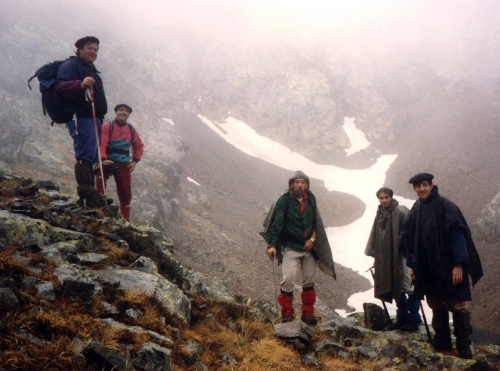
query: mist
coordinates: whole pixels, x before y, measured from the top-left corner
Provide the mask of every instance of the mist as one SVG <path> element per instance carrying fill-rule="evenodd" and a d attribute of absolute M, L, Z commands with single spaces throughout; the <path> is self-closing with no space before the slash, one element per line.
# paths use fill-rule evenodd
<path fill-rule="evenodd" d="M 256 220 L 276 193 L 282 173 L 267 169 L 266 182 L 253 183 L 241 174 L 247 169 L 228 167 L 219 144 L 212 147 L 222 188 L 230 181 L 232 189 L 191 189 L 181 179 L 204 179 L 200 184 L 215 184 L 195 158 L 186 163 L 186 154 L 205 143 L 202 138 L 186 139 L 196 127 L 197 114 L 217 123 L 230 117 L 243 122 L 260 134 L 319 165 L 332 165 L 351 170 L 371 168 L 383 155 L 398 155 L 383 182 L 403 197 L 415 198 L 406 180 L 419 171 L 434 172 L 441 191 L 460 205 L 468 221 L 474 222 L 499 191 L 500 173 L 492 171 L 498 159 L 500 145 L 498 105 L 500 100 L 499 36 L 500 3 L 493 1 L 318 1 L 222 1 L 216 0 L 152 1 L 95 0 L 77 1 L 49 0 L 42 3 L 25 0 L 2 0 L 0 11 L 0 163 L 52 177 L 74 192 L 72 170 L 74 160 L 70 140 L 64 127 L 49 127 L 50 120 L 42 115 L 39 92 L 27 90 L 26 81 L 42 64 L 73 55 L 75 40 L 90 34 L 101 39 L 96 65 L 103 78 L 110 109 L 106 119 L 113 119 L 112 106 L 125 101 L 135 109 L 130 119 L 147 145 L 144 159 L 136 172 L 133 207 L 137 219 L 167 231 L 183 208 L 191 207 L 194 200 L 209 200 L 239 192 L 242 198 L 257 190 L 267 195 L 244 205 L 254 207 L 250 222 L 232 210 L 205 210 L 199 201 L 195 215 L 206 213 L 216 220 L 213 235 L 220 235 L 219 228 L 242 246 L 255 244 Z M 350 224 L 364 212 L 362 201 L 347 193 L 324 196 L 332 206 L 328 217 L 336 228 Z M 346 155 L 351 143 L 342 126 L 346 116 L 366 137 L 369 146 L 361 152 Z M 189 130 L 179 128 L 179 122 L 189 123 Z M 255 287 L 263 283 L 253 277 Z"/>
<path fill-rule="evenodd" d="M 500 4 L 495 1 L 424 1 L 414 2 L 357 0 L 351 2 L 318 0 L 308 1 L 260 0 L 251 2 L 223 0 L 204 1 L 198 0 L 169 1 L 147 0 L 139 3 L 119 0 L 87 0 L 83 2 L 50 0 L 41 5 L 30 1 L 3 0 L 0 14 L 3 19 L 19 19 L 19 27 L 36 33 L 36 23 L 32 22 L 31 17 L 48 25 L 54 42 L 63 41 L 72 47 L 73 41 L 85 33 L 101 36 L 103 51 L 107 43 L 106 36 L 113 33 L 130 46 L 138 44 L 147 49 L 163 48 L 172 37 L 210 39 L 244 48 L 267 48 L 282 45 L 289 47 L 325 48 L 334 53 L 357 59 L 369 60 L 382 57 L 390 67 L 392 58 L 416 57 L 426 61 L 432 68 L 445 77 L 473 81 L 498 78 L 500 72 L 495 63 L 499 56 L 500 42 L 497 36 L 500 30 L 496 17 L 500 10 Z M 135 47 L 125 51 L 129 58 L 141 58 Z"/>

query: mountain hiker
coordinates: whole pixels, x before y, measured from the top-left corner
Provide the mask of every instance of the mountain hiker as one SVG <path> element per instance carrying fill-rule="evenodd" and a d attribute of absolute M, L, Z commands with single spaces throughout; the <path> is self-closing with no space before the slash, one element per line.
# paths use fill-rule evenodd
<path fill-rule="evenodd" d="M 399 237 L 400 229 L 409 210 L 404 206 L 399 204 L 397 200 L 393 198 L 393 190 L 384 186 L 376 192 L 379 204 L 364 255 L 373 257 L 375 269 L 374 282 L 374 296 L 383 301 L 391 303 L 395 300 L 397 308 L 396 322 L 388 326 L 388 330 L 418 331 L 421 320 L 418 300 L 412 296 L 411 281 L 409 275 L 409 270 L 406 265 L 405 252 L 400 246 Z"/>
<path fill-rule="evenodd" d="M 98 160 L 98 145 L 96 137 L 96 130 L 100 138 L 102 121 L 107 111 L 107 103 L 102 81 L 94 64 L 99 50 L 99 40 L 93 36 L 87 36 L 75 41 L 76 56 L 71 57 L 62 64 L 58 71 L 56 82 L 56 90 L 64 99 L 64 105 L 75 113 L 73 119 L 67 123 L 69 133 L 73 139 L 76 162 L 74 170 L 77 183 L 77 192 L 80 198 L 80 204 L 92 207 L 101 207 L 111 203 L 113 199 L 106 199 L 96 191 L 94 180 L 94 166 Z M 88 88 L 93 90 L 93 102 L 86 98 Z"/>
<path fill-rule="evenodd" d="M 130 204 L 132 199 L 131 186 L 131 174 L 142 157 L 144 145 L 137 131 L 127 120 L 132 112 L 132 108 L 126 104 L 118 104 L 114 109 L 116 116 L 113 121 L 104 123 L 102 130 L 102 136 L 100 146 L 104 177 L 104 185 L 106 185 L 107 181 L 112 174 L 115 180 L 118 196 L 120 203 L 120 212 L 124 218 L 129 222 L 131 210 Z M 96 169 L 96 186 L 99 193 L 104 194 L 103 184 L 100 169 Z"/>
<path fill-rule="evenodd" d="M 262 235 L 268 244 L 267 254 L 272 261 L 276 255 L 282 266 L 283 279 L 280 285 L 281 289 L 278 299 L 281 309 L 282 323 L 290 322 L 294 319 L 293 300 L 293 294 L 296 272 L 300 270 L 302 281 L 302 313 L 301 320 L 310 325 L 316 325 L 318 320 L 314 312 L 314 306 L 316 299 L 314 284 L 318 265 L 324 272 L 335 278 L 334 264 L 331 251 L 326 234 L 316 203 L 316 198 L 309 189 L 309 177 L 301 171 L 297 171 L 290 178 L 288 184 L 289 188 L 287 192 L 278 198 L 268 214 L 266 230 Z"/>
<path fill-rule="evenodd" d="M 421 300 L 425 294 L 427 302 L 433 313 L 432 326 L 435 332 L 432 344 L 436 351 L 452 350 L 452 346 L 449 321 L 449 311 L 453 313 L 454 333 L 456 340 L 456 347 L 461 358 L 471 359 L 473 355 L 470 336 L 472 329 L 470 322 L 470 313 L 465 302 L 471 301 L 471 293 L 469 283 L 469 274 L 474 286 L 483 275 L 480 259 L 471 236 L 471 232 L 461 211 L 454 203 L 438 193 L 438 187 L 432 183 L 434 175 L 420 172 L 409 180 L 418 198 L 404 222 L 400 238 L 406 247 L 407 266 L 411 268 L 409 277 L 415 282 L 414 295 Z"/>

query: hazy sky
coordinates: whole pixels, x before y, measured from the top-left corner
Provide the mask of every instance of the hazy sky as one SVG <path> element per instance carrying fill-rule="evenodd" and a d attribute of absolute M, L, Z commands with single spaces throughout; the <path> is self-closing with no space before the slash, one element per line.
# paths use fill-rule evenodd
<path fill-rule="evenodd" d="M 273 43 L 285 41 L 303 44 L 312 43 L 327 43 L 355 56 L 377 53 L 421 53 L 442 64 L 443 73 L 458 74 L 465 70 L 487 77 L 497 77 L 500 73 L 496 67 L 499 54 L 500 24 L 497 20 L 500 10 L 500 1 L 458 1 L 446 0 L 442 1 L 426 0 L 411 1 L 393 0 L 352 0 L 348 1 L 322 0 L 254 0 L 250 1 L 226 0 L 182 0 L 178 1 L 146 0 L 139 2 L 130 2 L 122 0 L 109 0 L 117 9 L 117 16 L 121 13 L 125 20 L 130 17 L 146 19 L 159 34 L 168 28 L 183 27 L 201 34 L 237 39 L 243 42 Z"/>
<path fill-rule="evenodd" d="M 123 25 L 119 33 L 134 35 L 152 44 L 173 30 L 188 31 L 196 34 L 246 44 L 267 46 L 286 42 L 299 45 L 327 46 L 358 59 L 367 58 L 371 55 L 421 55 L 443 74 L 457 77 L 470 74 L 483 78 L 499 78 L 500 71 L 496 64 L 500 57 L 500 23 L 497 19 L 500 14 L 500 1 L 492 0 L 407 0 L 180 0 L 143 0 L 139 2 L 124 0 L 88 0 L 84 2 L 75 0 L 49 0 L 36 3 L 30 0 L 1 0 L 0 18 L 6 14 L 28 20 L 31 16 L 52 14 L 57 19 L 76 17 L 82 23 L 88 18 L 89 29 L 96 28 L 92 23 L 92 14 L 105 14 L 115 29 Z M 79 26 L 77 30 L 66 30 L 69 38 L 82 33 Z M 30 21 L 20 22 L 20 27 L 30 27 Z M 56 14 L 49 6 L 54 5 L 60 12 Z M 107 26 L 99 19 L 99 27 Z M 61 22 L 53 21 L 55 29 Z"/>

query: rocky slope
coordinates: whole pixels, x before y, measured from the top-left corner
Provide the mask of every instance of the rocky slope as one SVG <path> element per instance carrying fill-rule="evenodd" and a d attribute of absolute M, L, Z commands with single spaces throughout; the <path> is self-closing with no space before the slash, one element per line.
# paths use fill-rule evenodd
<path fill-rule="evenodd" d="M 433 171 L 441 191 L 460 206 L 469 222 L 473 223 L 498 192 L 500 174 L 490 170 L 498 157 L 499 144 L 497 107 L 500 95 L 498 89 L 485 89 L 483 82 L 467 81 L 441 72 L 446 68 L 428 60 L 418 47 L 415 51 L 404 50 L 346 53 L 327 37 L 314 39 L 263 40 L 250 33 L 228 33 L 225 26 L 210 24 L 199 33 L 189 22 L 166 21 L 160 24 L 128 14 L 125 7 L 102 7 L 99 1 L 89 0 L 74 7 L 61 0 L 55 0 L 34 9 L 30 0 L 6 0 L 0 10 L 0 84 L 0 162 L 26 177 L 55 179 L 66 192 L 73 193 L 76 186 L 72 175 L 73 157 L 71 142 L 64 126 L 50 127 L 48 118 L 42 116 L 35 82 L 33 92 L 27 94 L 25 82 L 38 67 L 49 61 L 65 58 L 72 53 L 74 42 L 84 31 L 99 36 L 102 42 L 96 66 L 102 71 L 110 109 L 123 100 L 134 108 L 132 121 L 146 142 L 146 153 L 133 176 L 133 220 L 149 224 L 170 235 L 175 242 L 180 260 L 202 272 L 210 273 L 227 282 L 230 292 L 242 292 L 253 297 L 274 298 L 272 268 L 262 252 L 263 247 L 257 235 L 266 209 L 282 188 L 288 173 L 256 162 L 225 146 L 207 133 L 196 117 L 199 112 L 214 120 L 223 120 L 230 114 L 243 120 L 261 133 L 318 162 L 353 168 L 368 167 L 380 154 L 397 153 L 398 158 L 387 174 L 386 184 L 408 198 L 414 195 L 406 180 L 418 171 Z M 481 247 L 481 255 L 488 268 L 475 293 L 479 315 L 476 324 L 500 333 L 498 321 L 486 322 L 500 310 L 499 302 L 491 291 L 497 285 L 498 247 L 494 244 Z M 368 282 L 350 270 L 340 268 L 339 281 L 333 282 L 324 276 L 319 278 L 321 297 L 329 309 L 347 308 L 345 300 L 354 292 L 368 289 Z M 334 225 L 346 225 L 364 212 L 364 205 L 352 195 L 320 193 L 321 184 L 313 183 L 322 203 L 321 210 Z M 356 123 L 372 143 L 365 151 L 347 157 L 343 151 L 350 145 L 341 128 L 343 116 L 356 117 Z M 495 241 L 494 218 L 485 223 L 486 236 L 475 235 L 476 242 Z M 201 188 L 186 180 L 187 176 L 200 181 Z M 174 118 L 178 125 L 170 125 L 165 119 Z M 84 20 L 80 14 L 93 14 Z M 189 9 L 182 15 L 190 19 Z"/>
<path fill-rule="evenodd" d="M 415 369 L 438 370 L 497 370 L 500 359 L 499 346 L 477 346 L 472 360 L 460 360 L 454 352 L 435 354 L 426 342 L 425 330 L 409 335 L 394 331 L 385 333 L 378 331 L 388 324 L 382 308 L 372 304 L 365 305 L 365 313 L 343 319 L 331 313 L 323 317 L 323 323 L 316 327 L 309 327 L 299 321 L 271 326 L 276 319 L 274 308 L 266 302 L 253 302 L 241 295 L 232 297 L 219 281 L 184 267 L 173 258 L 174 247 L 170 239 L 152 227 L 130 224 L 117 215 L 117 208 L 95 209 L 77 207 L 75 199 L 58 191 L 58 185 L 51 181 L 34 182 L 2 169 L 0 173 L 0 269 L 0 369 L 5 370 L 163 370 L 208 369 L 257 370 L 404 370 Z"/>

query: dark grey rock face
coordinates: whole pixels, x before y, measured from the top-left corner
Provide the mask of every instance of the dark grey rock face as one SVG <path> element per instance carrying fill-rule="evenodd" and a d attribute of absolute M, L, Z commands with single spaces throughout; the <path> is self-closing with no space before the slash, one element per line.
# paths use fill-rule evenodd
<path fill-rule="evenodd" d="M 85 350 L 84 354 L 87 359 L 101 369 L 105 370 L 128 371 L 132 371 L 136 369 L 131 364 L 127 359 L 127 357 L 122 354 L 110 349 L 106 348 L 102 344 L 95 342 L 91 342 Z"/>
<path fill-rule="evenodd" d="M 384 329 L 389 323 L 388 318 L 383 308 L 375 304 L 371 303 L 363 303 L 363 307 L 365 315 L 365 327 L 373 330 L 378 331 Z"/>
<path fill-rule="evenodd" d="M 137 369 L 147 371 L 171 371 L 173 367 L 172 362 L 171 349 L 163 348 L 154 343 L 149 343 L 145 343 L 141 348 L 136 354 L 132 361 L 133 364 Z"/>
<path fill-rule="evenodd" d="M 14 310 L 20 307 L 20 303 L 18 299 L 12 290 L 8 288 L 0 288 L 0 311 L 7 311 Z"/>

